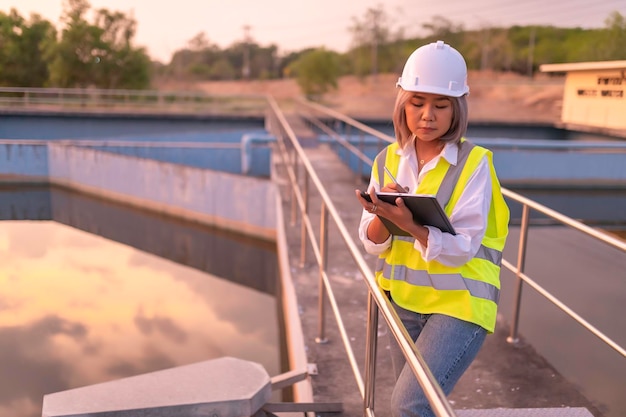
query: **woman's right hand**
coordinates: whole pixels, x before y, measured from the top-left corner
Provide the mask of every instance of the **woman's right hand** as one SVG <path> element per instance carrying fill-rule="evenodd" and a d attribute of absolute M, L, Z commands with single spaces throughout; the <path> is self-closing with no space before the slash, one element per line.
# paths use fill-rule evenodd
<path fill-rule="evenodd" d="M 408 192 L 408 189 L 403 187 L 398 184 L 392 182 L 392 183 L 385 184 L 385 186 L 380 190 L 383 192 L 389 192 L 404 193 Z"/>

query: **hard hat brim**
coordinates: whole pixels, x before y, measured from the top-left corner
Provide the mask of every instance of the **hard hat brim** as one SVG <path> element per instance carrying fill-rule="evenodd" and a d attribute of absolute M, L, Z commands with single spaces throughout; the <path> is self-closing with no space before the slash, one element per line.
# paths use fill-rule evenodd
<path fill-rule="evenodd" d="M 460 97 L 465 95 L 469 95 L 469 87 L 466 86 L 464 89 L 458 90 L 452 90 L 445 88 L 436 87 L 430 86 L 425 86 L 405 85 L 400 81 L 396 83 L 396 87 L 399 87 L 406 91 L 413 92 L 418 92 L 434 94 L 445 96 L 454 97 Z"/>

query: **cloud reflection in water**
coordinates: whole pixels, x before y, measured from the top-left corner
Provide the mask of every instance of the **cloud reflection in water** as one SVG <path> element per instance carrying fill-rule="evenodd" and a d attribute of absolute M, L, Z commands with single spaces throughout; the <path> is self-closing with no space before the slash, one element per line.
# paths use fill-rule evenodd
<path fill-rule="evenodd" d="M 44 394 L 227 355 L 262 363 L 270 375 L 280 374 L 276 306 L 274 297 L 260 292 L 106 239 L 54 222 L 2 221 L 0 229 L 0 374 L 0 417 L 28 417 L 41 415 L 41 402 Z"/>

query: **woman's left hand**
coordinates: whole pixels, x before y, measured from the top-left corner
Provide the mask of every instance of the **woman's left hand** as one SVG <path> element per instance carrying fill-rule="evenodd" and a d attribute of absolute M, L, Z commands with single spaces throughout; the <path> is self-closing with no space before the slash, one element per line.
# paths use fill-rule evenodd
<path fill-rule="evenodd" d="M 391 221 L 398 226 L 404 229 L 403 225 L 407 227 L 414 224 L 412 214 L 406 206 L 401 198 L 396 198 L 396 205 L 380 200 L 377 196 L 374 187 L 367 191 L 371 202 L 367 201 L 360 193 L 357 189 L 357 196 L 364 209 L 369 212 L 385 218 Z M 381 189 L 381 192 L 394 193 L 405 192 L 404 189 L 396 184 L 388 184 Z"/>

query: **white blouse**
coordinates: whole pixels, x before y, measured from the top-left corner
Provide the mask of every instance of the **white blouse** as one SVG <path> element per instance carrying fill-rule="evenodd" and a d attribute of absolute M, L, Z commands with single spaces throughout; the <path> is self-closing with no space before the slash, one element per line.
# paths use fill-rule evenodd
<path fill-rule="evenodd" d="M 450 216 L 451 223 L 457 234 L 444 233 L 435 227 L 425 226 L 429 229 L 428 244 L 425 248 L 416 239 L 414 246 L 426 261 L 435 260 L 445 265 L 453 267 L 461 266 L 473 258 L 479 249 L 486 230 L 492 192 L 492 187 L 489 163 L 485 155 L 470 178 L 465 189 L 462 193 Z M 409 193 L 414 193 L 427 172 L 435 168 L 440 158 L 445 158 L 451 165 L 456 165 L 458 158 L 458 145 L 451 143 L 447 143 L 439 155 L 427 163 L 418 174 L 417 158 L 414 145 L 410 143 L 404 148 L 397 151 L 401 157 L 396 178 L 401 185 L 409 188 Z M 359 228 L 359 237 L 368 253 L 378 255 L 385 251 L 391 244 L 391 236 L 383 243 L 377 244 L 367 239 L 367 228 L 376 215 L 363 210 Z M 372 176 L 369 183 L 368 190 L 374 187 L 378 192 L 381 188 L 376 179 Z"/>

